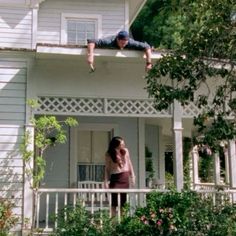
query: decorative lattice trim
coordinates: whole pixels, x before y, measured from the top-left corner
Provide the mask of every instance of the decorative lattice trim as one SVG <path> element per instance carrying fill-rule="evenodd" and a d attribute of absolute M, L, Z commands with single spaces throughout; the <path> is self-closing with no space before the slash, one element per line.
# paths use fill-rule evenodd
<path fill-rule="evenodd" d="M 43 114 L 44 113 L 51 113 L 61 115 L 71 113 L 69 114 L 84 115 L 94 115 L 98 114 L 102 115 L 139 116 L 162 117 L 170 117 L 172 113 L 170 109 L 160 112 L 155 109 L 153 105 L 153 101 L 150 99 L 135 99 L 113 98 L 102 98 L 78 97 L 74 98 L 64 97 L 55 97 L 39 96 L 39 102 L 40 106 L 35 113 Z M 192 117 L 198 115 L 200 111 L 194 103 L 190 103 L 184 107 L 183 112 L 183 117 Z"/>
<path fill-rule="evenodd" d="M 48 113 L 63 114 L 67 113 L 82 114 L 99 114 L 110 115 L 108 114 L 115 115 L 130 115 L 136 116 L 140 115 L 153 116 L 169 116 L 171 115 L 169 111 L 165 111 L 159 112 L 154 108 L 152 100 L 148 99 L 145 100 L 141 99 L 124 99 L 102 98 L 83 98 L 85 97 L 78 98 L 56 97 L 51 97 L 39 96 L 39 103 L 40 105 L 36 112 L 41 114 L 44 113 Z"/>

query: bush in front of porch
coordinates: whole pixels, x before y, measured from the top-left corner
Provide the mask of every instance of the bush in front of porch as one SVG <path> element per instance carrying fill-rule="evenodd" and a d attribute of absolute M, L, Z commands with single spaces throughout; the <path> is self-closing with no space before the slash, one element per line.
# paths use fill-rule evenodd
<path fill-rule="evenodd" d="M 218 198 L 219 202 L 214 205 L 212 199 L 208 197 L 204 199 L 196 192 L 186 191 L 182 192 L 165 192 L 167 193 L 153 192 L 149 195 L 148 195 L 146 207 L 137 209 L 134 216 L 125 218 L 117 228 L 117 235 L 135 235 L 137 236 L 146 235 L 150 236 L 161 235 L 196 236 L 231 236 L 236 235 L 236 206 L 228 203 L 226 198 L 225 202 L 222 206 L 222 196 L 220 192 Z M 137 231 L 136 225 L 138 220 L 142 226 L 138 227 L 142 230 Z M 145 233 L 141 232 L 145 227 Z M 136 234 L 131 234 L 133 230 Z"/>
<path fill-rule="evenodd" d="M 75 207 L 71 206 L 66 207 L 60 211 L 58 215 L 54 218 L 58 221 L 58 226 L 55 231 L 52 235 L 57 236 L 109 236 L 114 234 L 115 228 L 113 224 L 111 219 L 109 219 L 108 213 L 104 211 L 105 212 L 97 212 L 93 215 L 82 206 L 79 202 Z"/>
<path fill-rule="evenodd" d="M 0 236 L 5 236 L 9 235 L 10 229 L 16 225 L 19 220 L 18 217 L 14 214 L 13 213 L 13 207 L 15 206 L 10 200 L 6 199 L 0 198 Z"/>
<path fill-rule="evenodd" d="M 226 198 L 223 199 L 221 191 L 216 197 L 215 205 L 209 196 L 204 198 L 195 192 L 189 191 L 177 192 L 171 191 L 166 193 L 156 192 L 148 193 L 146 207 L 138 208 L 132 216 L 127 213 L 122 218 L 121 222 L 119 223 L 113 219 L 109 219 L 107 214 L 101 214 L 99 212 L 93 216 L 81 206 L 77 205 L 76 209 L 71 208 L 66 209 L 66 218 L 63 210 L 58 217 L 58 226 L 54 235 L 60 236 L 67 235 L 71 236 L 75 235 L 88 236 L 86 235 L 106 236 L 110 235 L 117 236 L 155 236 L 159 235 L 188 236 L 231 236 L 236 235 L 236 205 L 228 203 Z"/>

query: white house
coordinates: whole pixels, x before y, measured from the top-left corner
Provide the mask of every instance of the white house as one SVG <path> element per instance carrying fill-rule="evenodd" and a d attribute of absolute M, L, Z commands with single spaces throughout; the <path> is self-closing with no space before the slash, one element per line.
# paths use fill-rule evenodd
<path fill-rule="evenodd" d="M 0 0 L 0 174 L 0 197 L 15 199 L 16 205 L 15 211 L 22 220 L 15 230 L 20 233 L 24 228 L 23 218 L 32 218 L 34 196 L 25 177 L 23 160 L 19 152 L 19 145 L 22 141 L 25 129 L 33 131 L 29 124 L 29 111 L 26 105 L 27 99 L 34 98 L 39 99 L 40 107 L 33 115 L 51 114 L 63 119 L 69 115 L 79 120 L 79 126 L 67 130 L 68 142 L 46 152 L 47 166 L 46 176 L 42 184 L 43 188 L 77 188 L 77 183 L 84 180 L 97 181 L 102 181 L 104 162 L 104 155 L 110 138 L 115 135 L 123 136 L 129 149 L 137 178 L 136 189 L 146 189 L 145 156 L 145 146 L 151 151 L 155 174 L 155 180 L 158 185 L 165 185 L 165 152 L 174 152 L 178 158 L 174 158 L 175 182 L 178 189 L 183 188 L 182 137 L 191 137 L 193 128 L 193 116 L 199 112 L 193 103 L 183 109 L 176 102 L 169 111 L 158 112 L 154 109 L 145 89 L 145 61 L 141 52 L 104 49 L 95 49 L 96 71 L 90 74 L 86 59 L 86 38 L 97 38 L 114 35 L 121 30 L 128 29 L 147 0 Z M 161 56 L 161 52 L 153 52 L 153 61 Z M 231 182 L 234 187 L 236 180 L 232 173 Z M 230 160 L 234 163 L 235 153 Z M 236 151 L 232 144 L 232 153 Z"/>

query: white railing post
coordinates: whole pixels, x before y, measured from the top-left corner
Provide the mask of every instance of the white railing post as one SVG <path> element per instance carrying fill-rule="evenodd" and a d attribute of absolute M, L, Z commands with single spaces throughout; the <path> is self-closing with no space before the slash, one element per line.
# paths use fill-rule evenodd
<path fill-rule="evenodd" d="M 48 222 L 49 214 L 49 193 L 47 193 L 46 196 L 46 229 L 50 228 L 49 227 L 49 220 Z"/>
<path fill-rule="evenodd" d="M 194 146 L 192 150 L 192 175 L 193 185 L 193 189 L 198 189 L 199 179 L 199 175 L 198 171 L 199 173 L 198 164 L 199 160 L 198 147 L 196 146 Z"/>
<path fill-rule="evenodd" d="M 55 214 L 57 217 L 58 211 L 58 193 L 56 193 L 55 196 Z M 57 218 L 55 221 L 55 228 L 57 228 Z"/>
<path fill-rule="evenodd" d="M 118 220 L 119 224 L 121 220 L 121 195 L 122 194 L 118 193 Z"/>
<path fill-rule="evenodd" d="M 36 193 L 36 200 L 37 204 L 36 209 L 37 213 L 36 211 L 36 228 L 39 228 L 39 218 L 40 204 L 40 195 L 37 191 Z"/>

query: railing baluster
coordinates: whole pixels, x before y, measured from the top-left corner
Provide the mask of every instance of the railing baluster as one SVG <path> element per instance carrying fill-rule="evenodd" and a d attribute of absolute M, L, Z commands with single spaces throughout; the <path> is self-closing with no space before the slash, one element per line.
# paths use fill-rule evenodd
<path fill-rule="evenodd" d="M 68 193 L 65 193 L 64 196 L 64 206 L 66 207 L 68 203 Z"/>
<path fill-rule="evenodd" d="M 100 207 L 99 206 L 100 210 L 100 224 L 102 227 L 103 224 L 102 217 L 103 213 L 102 215 L 103 207 L 103 193 L 99 193 Z"/>
<path fill-rule="evenodd" d="M 91 196 L 91 212 L 93 216 L 94 213 L 94 194 L 92 191 Z"/>
<path fill-rule="evenodd" d="M 76 203 L 76 193 L 73 193 L 73 206 L 75 209 Z"/>
<path fill-rule="evenodd" d="M 48 227 L 49 225 L 48 226 L 49 221 L 48 223 L 49 218 L 48 220 L 49 216 L 49 193 L 47 193 L 46 196 L 46 229 L 50 228 Z"/>
<path fill-rule="evenodd" d="M 121 194 L 119 191 L 118 196 L 118 221 L 120 224 L 121 218 Z"/>
<path fill-rule="evenodd" d="M 127 193 L 127 203 L 129 206 L 129 212 L 126 213 L 129 215 L 131 215 L 131 211 L 130 198 L 130 193 Z"/>
<path fill-rule="evenodd" d="M 138 205 L 138 193 L 135 193 L 135 209 Z"/>
<path fill-rule="evenodd" d="M 39 228 L 39 218 L 40 204 L 40 195 L 37 191 L 36 195 L 37 207 L 36 225 L 36 227 Z M 34 221 L 33 224 L 35 223 Z"/>
<path fill-rule="evenodd" d="M 82 206 L 85 207 L 86 198 L 86 194 L 84 193 L 82 193 Z"/>
<path fill-rule="evenodd" d="M 57 217 L 58 211 L 58 193 L 56 193 L 55 196 L 55 214 Z M 57 228 L 57 218 L 55 221 L 55 228 Z"/>
<path fill-rule="evenodd" d="M 68 202 L 68 195 L 66 192 L 64 195 L 64 208 L 67 208 Z M 67 220 L 67 212 L 65 209 L 64 214 L 64 219 Z"/>
<path fill-rule="evenodd" d="M 109 205 L 109 215 L 111 219 L 112 216 L 112 204 L 111 193 L 108 193 Z"/>

